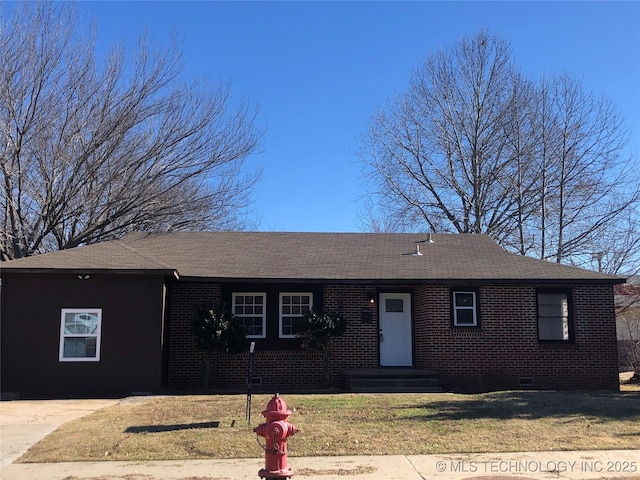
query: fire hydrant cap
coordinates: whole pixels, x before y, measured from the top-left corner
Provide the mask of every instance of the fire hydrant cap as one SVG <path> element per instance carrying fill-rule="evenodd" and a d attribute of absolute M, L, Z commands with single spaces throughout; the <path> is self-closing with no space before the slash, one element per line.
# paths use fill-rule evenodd
<path fill-rule="evenodd" d="M 262 413 L 263 417 L 264 416 L 270 415 L 287 416 L 291 415 L 291 411 L 288 410 L 285 401 L 276 393 L 272 399 L 268 403 L 266 409 Z"/>

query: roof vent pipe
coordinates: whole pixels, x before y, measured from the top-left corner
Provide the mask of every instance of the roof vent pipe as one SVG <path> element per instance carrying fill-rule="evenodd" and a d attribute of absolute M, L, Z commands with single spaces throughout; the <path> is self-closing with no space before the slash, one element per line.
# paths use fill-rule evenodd
<path fill-rule="evenodd" d="M 428 232 L 427 237 L 426 243 L 433 243 L 432 235 L 433 234 L 429 233 Z"/>
<path fill-rule="evenodd" d="M 420 250 L 420 244 L 418 243 L 415 244 L 415 249 L 412 255 L 415 256 L 421 256 L 423 255 Z"/>

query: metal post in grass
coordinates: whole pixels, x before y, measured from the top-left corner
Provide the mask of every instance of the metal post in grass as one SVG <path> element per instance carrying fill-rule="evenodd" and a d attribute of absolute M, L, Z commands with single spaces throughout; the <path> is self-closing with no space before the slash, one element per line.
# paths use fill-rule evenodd
<path fill-rule="evenodd" d="M 249 357 L 249 361 L 247 381 L 247 387 L 246 410 L 246 418 L 249 426 L 251 422 L 251 404 L 252 388 L 253 378 L 252 380 L 253 372 L 253 361 L 255 346 L 255 341 L 250 343 Z"/>

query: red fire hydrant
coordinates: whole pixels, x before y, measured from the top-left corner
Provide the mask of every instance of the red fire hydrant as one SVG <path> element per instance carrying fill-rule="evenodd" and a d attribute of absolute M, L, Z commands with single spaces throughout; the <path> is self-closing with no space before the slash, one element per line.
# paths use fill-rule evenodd
<path fill-rule="evenodd" d="M 266 443 L 264 447 L 265 453 L 265 468 L 258 471 L 259 477 L 263 479 L 271 479 L 288 478 L 294 475 L 294 471 L 288 467 L 287 460 L 287 438 L 301 431 L 292 424 L 288 423 L 287 418 L 291 413 L 287 408 L 286 403 L 281 398 L 277 392 L 273 398 L 269 401 L 266 408 L 262 413 L 266 421 L 252 430 L 266 439 Z"/>

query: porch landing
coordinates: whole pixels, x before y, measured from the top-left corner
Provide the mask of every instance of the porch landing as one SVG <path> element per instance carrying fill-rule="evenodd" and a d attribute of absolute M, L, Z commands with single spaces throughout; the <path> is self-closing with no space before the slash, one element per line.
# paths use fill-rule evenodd
<path fill-rule="evenodd" d="M 347 389 L 352 392 L 357 393 L 440 393 L 443 391 L 439 384 L 437 372 L 425 369 L 405 368 L 382 368 L 358 369 L 347 369 L 343 370 L 343 375 Z"/>

